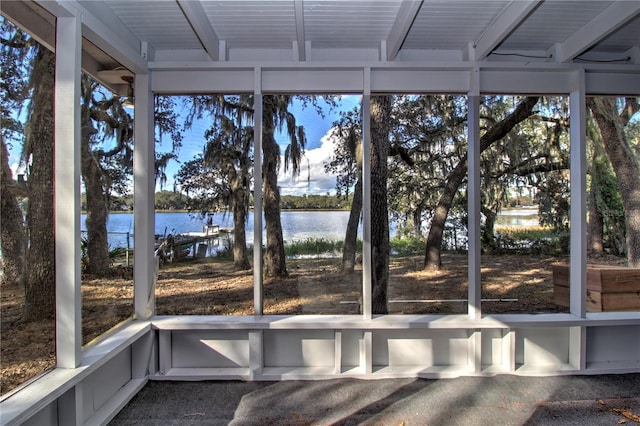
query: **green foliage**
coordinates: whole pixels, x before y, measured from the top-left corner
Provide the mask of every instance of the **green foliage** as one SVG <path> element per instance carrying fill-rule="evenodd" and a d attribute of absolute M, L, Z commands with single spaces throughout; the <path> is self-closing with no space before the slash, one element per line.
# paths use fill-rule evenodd
<path fill-rule="evenodd" d="M 562 172 L 550 172 L 547 177 L 546 186 L 540 187 L 535 197 L 539 207 L 539 220 L 541 225 L 553 228 L 555 232 L 559 233 L 568 231 L 569 227 L 570 201 L 570 188 L 568 176 Z"/>
<path fill-rule="evenodd" d="M 395 255 L 404 256 L 415 255 L 419 255 L 424 253 L 425 241 L 422 239 L 404 237 L 402 238 L 394 238 L 390 240 L 391 253 Z"/>
<path fill-rule="evenodd" d="M 227 179 L 222 170 L 211 167 L 205 162 L 203 156 L 201 155 L 192 160 L 185 162 L 180 169 L 175 177 L 177 183 L 185 193 L 188 200 L 187 207 L 188 211 L 198 212 L 202 213 L 224 209 L 229 198 L 228 193 L 230 189 Z"/>
<path fill-rule="evenodd" d="M 595 185 L 595 199 L 597 208 L 603 219 L 603 232 L 604 244 L 615 254 L 623 254 L 625 250 L 626 227 L 625 222 L 624 209 L 619 189 L 617 180 L 614 174 L 610 163 L 606 157 L 602 156 L 593 160 L 594 172 L 591 177 L 591 185 Z"/>
<path fill-rule="evenodd" d="M 188 201 L 187 197 L 180 193 L 165 190 L 155 193 L 155 210 L 182 210 L 186 209 L 188 205 Z"/>
<path fill-rule="evenodd" d="M 534 254 L 557 255 L 567 254 L 569 251 L 569 234 L 568 230 L 558 232 L 549 227 L 499 227 L 496 233 L 496 241 L 499 252 L 512 252 L 524 254 Z"/>
<path fill-rule="evenodd" d="M 285 195 L 281 196 L 280 205 L 282 209 L 289 210 L 331 210 L 342 209 L 346 210 L 350 209 L 351 203 L 352 195 L 346 200 L 335 195 L 305 195 L 300 196 L 290 195 Z"/>
<path fill-rule="evenodd" d="M 285 253 L 288 257 L 305 256 L 327 254 L 337 255 L 342 249 L 343 245 L 342 241 L 331 240 L 323 238 L 308 238 L 301 241 L 294 241 L 288 244 L 285 244 Z"/>

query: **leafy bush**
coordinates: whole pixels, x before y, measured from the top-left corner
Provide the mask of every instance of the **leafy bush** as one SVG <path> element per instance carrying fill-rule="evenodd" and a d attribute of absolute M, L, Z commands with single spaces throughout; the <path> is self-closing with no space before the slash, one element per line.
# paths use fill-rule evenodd
<path fill-rule="evenodd" d="M 423 254 L 425 249 L 425 241 L 421 239 L 404 237 L 402 238 L 394 238 L 390 240 L 391 254 L 403 256 Z"/>
<path fill-rule="evenodd" d="M 519 227 L 515 228 L 507 227 L 496 227 L 496 239 L 498 250 L 502 252 L 512 252 L 528 254 L 537 254 L 558 255 L 568 253 L 569 247 L 569 235 L 568 231 L 557 232 L 549 227 L 536 226 L 532 227 Z"/>
<path fill-rule="evenodd" d="M 287 257 L 304 256 L 326 254 L 335 254 L 342 251 L 343 241 L 339 241 L 322 238 L 309 238 L 299 241 L 292 241 L 291 243 L 285 244 L 285 253 Z"/>

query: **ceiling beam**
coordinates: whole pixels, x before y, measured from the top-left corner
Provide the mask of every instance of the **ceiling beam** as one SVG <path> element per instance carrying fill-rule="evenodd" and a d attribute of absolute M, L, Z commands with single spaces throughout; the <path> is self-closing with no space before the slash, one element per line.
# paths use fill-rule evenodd
<path fill-rule="evenodd" d="M 80 16 L 82 21 L 82 36 L 88 40 L 116 61 L 135 73 L 142 73 L 147 71 L 147 61 L 140 56 L 140 41 L 113 13 L 107 6 L 100 2 L 80 2 L 73 0 L 60 1 L 38 0 L 36 2 L 44 9 L 57 17 Z"/>
<path fill-rule="evenodd" d="M 204 49 L 213 61 L 219 61 L 219 39 L 206 15 L 201 3 L 196 1 L 182 0 L 176 0 L 183 13 L 193 29 Z"/>
<path fill-rule="evenodd" d="M 305 37 L 304 24 L 304 11 L 303 0 L 294 0 L 296 31 L 297 50 L 298 60 L 302 61 L 306 61 Z"/>
<path fill-rule="evenodd" d="M 507 5 L 474 43 L 473 48 L 474 60 L 478 61 L 483 60 L 510 34 L 529 16 L 531 12 L 537 8 L 542 0 L 515 0 Z"/>
<path fill-rule="evenodd" d="M 51 16 L 51 19 L 46 19 L 44 14 L 49 13 L 44 11 L 40 14 L 36 13 L 33 8 L 39 8 L 38 4 L 32 3 L 28 4 L 20 1 L 4 1 L 0 3 L 0 12 L 24 31 L 28 32 L 35 40 L 51 51 L 55 51 L 55 17 Z"/>
<path fill-rule="evenodd" d="M 423 3 L 423 0 L 403 0 L 401 4 L 392 27 L 386 40 L 387 53 L 385 58 L 389 61 L 393 61 L 399 52 Z"/>
<path fill-rule="evenodd" d="M 639 14 L 640 14 L 640 1 L 615 1 L 607 8 L 599 14 L 560 44 L 559 53 L 555 60 L 558 62 L 569 62 L 590 48 L 595 44 L 606 37 Z"/>

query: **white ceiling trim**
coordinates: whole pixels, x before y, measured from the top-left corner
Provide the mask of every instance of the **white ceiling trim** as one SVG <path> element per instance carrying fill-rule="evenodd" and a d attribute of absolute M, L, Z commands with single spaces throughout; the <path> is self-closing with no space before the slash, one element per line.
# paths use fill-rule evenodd
<path fill-rule="evenodd" d="M 483 60 L 514 30 L 525 20 L 527 16 L 541 4 L 542 0 L 515 0 L 506 6 L 495 19 L 487 28 L 485 32 L 474 42 L 473 51 L 474 60 Z"/>
<path fill-rule="evenodd" d="M 640 13 L 640 1 L 615 1 L 606 9 L 591 20 L 588 24 L 583 26 L 566 40 L 559 45 L 557 51 L 556 61 L 561 62 L 567 62 L 574 59 L 585 51 L 632 19 Z"/>
<path fill-rule="evenodd" d="M 480 94 L 495 94 L 568 95 L 572 87 L 576 70 L 583 69 L 549 62 L 546 67 L 534 68 L 529 66 L 520 68 L 508 67 L 466 67 L 458 66 L 430 68 L 386 66 L 333 68 L 304 66 L 285 68 L 276 66 L 270 67 L 261 66 L 242 68 L 223 68 L 204 70 L 160 70 L 152 72 L 152 90 L 157 93 L 167 94 L 222 93 L 254 93 L 257 86 L 261 93 L 365 93 L 368 86 L 372 93 L 468 93 L 475 89 Z M 634 88 L 640 87 L 640 72 L 628 71 L 624 72 L 598 66 L 599 70 L 585 70 L 587 78 L 587 95 L 611 95 L 624 96 L 637 94 Z M 478 88 L 472 87 L 471 82 L 474 75 L 478 75 Z M 370 76 L 370 87 L 366 82 L 367 72 Z"/>
<path fill-rule="evenodd" d="M 6 1 L 2 3 L 2 13 L 7 16 L 10 20 L 24 30 L 29 32 L 33 38 L 48 49 L 55 52 L 55 25 L 43 17 L 33 12 L 33 10 L 24 3 L 16 1 Z"/>
<path fill-rule="evenodd" d="M 295 50 L 297 47 L 297 60 L 302 61 L 306 61 L 306 53 L 304 23 L 304 9 L 303 0 L 294 0 L 295 19 L 296 27 L 296 46 L 293 46 Z"/>
<path fill-rule="evenodd" d="M 404 0 L 401 4 L 397 15 L 386 41 L 386 47 L 387 51 L 386 58 L 389 61 L 394 61 L 402 46 L 423 3 L 423 0 Z"/>
<path fill-rule="evenodd" d="M 219 39 L 214 30 L 200 2 L 185 0 L 177 0 L 178 5 L 194 31 L 204 49 L 212 60 L 217 61 L 219 58 Z"/>
<path fill-rule="evenodd" d="M 43 1 L 38 3 L 56 17 L 80 16 L 83 27 L 83 36 L 115 60 L 135 73 L 143 73 L 148 70 L 147 61 L 143 59 L 140 52 L 142 42 L 126 28 L 110 9 L 100 2 L 85 2 L 81 4 L 76 1 L 69 0 L 57 2 Z"/>

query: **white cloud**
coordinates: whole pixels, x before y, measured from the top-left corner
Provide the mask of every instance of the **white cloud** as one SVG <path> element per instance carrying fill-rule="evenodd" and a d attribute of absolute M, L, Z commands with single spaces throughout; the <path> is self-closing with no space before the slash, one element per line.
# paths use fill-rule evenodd
<path fill-rule="evenodd" d="M 301 162 L 301 170 L 299 176 L 293 179 L 290 168 L 285 175 L 284 168 L 284 158 L 281 156 L 281 165 L 278 177 L 278 183 L 282 195 L 295 195 L 312 194 L 323 195 L 327 193 L 335 193 L 335 187 L 336 179 L 335 175 L 327 174 L 324 169 L 324 165 L 330 161 L 334 152 L 335 142 L 334 138 L 331 136 L 332 130 L 329 130 L 321 139 L 321 145 L 313 149 L 307 150 Z"/>
<path fill-rule="evenodd" d="M 25 167 L 16 162 L 11 164 L 10 165 L 10 169 L 12 173 L 13 178 L 16 179 L 18 174 L 25 174 L 26 172 Z"/>

